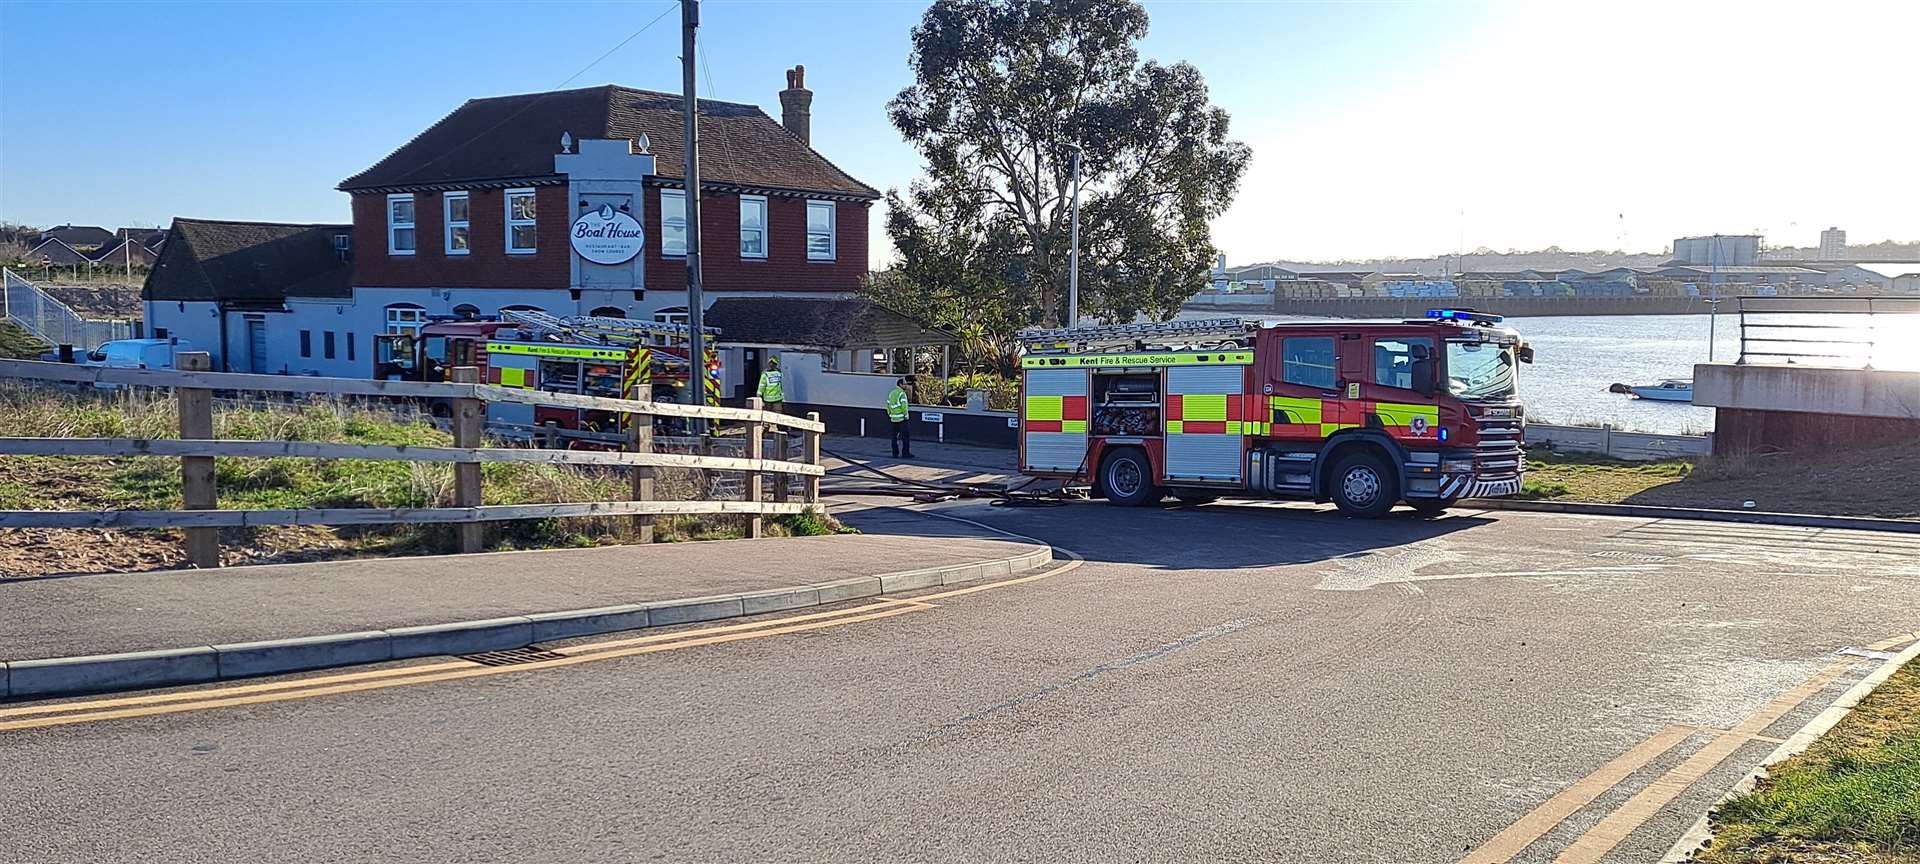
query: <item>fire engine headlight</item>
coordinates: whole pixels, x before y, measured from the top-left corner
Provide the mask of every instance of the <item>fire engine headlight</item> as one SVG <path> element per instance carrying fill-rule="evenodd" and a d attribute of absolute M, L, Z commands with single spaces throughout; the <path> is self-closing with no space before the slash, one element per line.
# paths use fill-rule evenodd
<path fill-rule="evenodd" d="M 1470 459 L 1450 459 L 1441 461 L 1441 469 L 1443 473 L 1471 473 L 1474 469 L 1474 461 Z"/>

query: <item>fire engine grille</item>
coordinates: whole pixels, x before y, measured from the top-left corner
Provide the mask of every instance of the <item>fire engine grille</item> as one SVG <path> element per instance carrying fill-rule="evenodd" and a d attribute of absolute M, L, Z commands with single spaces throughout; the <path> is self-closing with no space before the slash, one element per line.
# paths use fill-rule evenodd
<path fill-rule="evenodd" d="M 565 655 L 529 647 L 464 655 L 461 658 L 485 666 L 506 666 L 519 665 L 549 660 L 564 659 Z"/>
<path fill-rule="evenodd" d="M 1477 419 L 1480 442 L 1475 450 L 1476 474 L 1481 480 L 1496 480 L 1519 476 L 1524 459 L 1524 453 L 1521 445 L 1523 430 L 1521 421 L 1514 418 L 1481 417 Z"/>

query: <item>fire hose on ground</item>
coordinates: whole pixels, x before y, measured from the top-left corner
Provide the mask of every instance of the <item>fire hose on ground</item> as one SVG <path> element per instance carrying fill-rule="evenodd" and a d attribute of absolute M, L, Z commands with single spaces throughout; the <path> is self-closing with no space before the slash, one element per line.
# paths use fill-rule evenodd
<path fill-rule="evenodd" d="M 1059 488 L 1045 491 L 1024 491 L 1041 478 L 1033 477 L 1017 485 L 1005 488 L 986 488 L 972 484 L 931 482 L 902 477 L 858 459 L 823 448 L 823 453 L 882 479 L 884 483 L 874 485 L 823 489 L 823 494 L 840 495 L 887 495 L 912 498 L 926 503 L 964 498 L 989 498 L 992 506 L 1062 506 L 1081 496 L 1068 490 L 1073 481 L 1080 479 L 1084 464 Z"/>

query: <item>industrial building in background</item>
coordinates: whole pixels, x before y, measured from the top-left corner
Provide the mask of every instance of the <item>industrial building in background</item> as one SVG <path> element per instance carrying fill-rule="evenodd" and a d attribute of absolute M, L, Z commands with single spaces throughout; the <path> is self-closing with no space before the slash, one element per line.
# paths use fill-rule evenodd
<path fill-rule="evenodd" d="M 1673 241 L 1672 263 L 1680 265 L 1725 266 L 1750 266 L 1759 262 L 1763 238 L 1759 235 L 1714 235 L 1678 238 Z"/>
<path fill-rule="evenodd" d="M 1844 259 L 1847 244 L 1845 231 L 1835 226 L 1821 231 L 1819 245 L 1819 260 L 1826 261 L 1839 261 Z"/>

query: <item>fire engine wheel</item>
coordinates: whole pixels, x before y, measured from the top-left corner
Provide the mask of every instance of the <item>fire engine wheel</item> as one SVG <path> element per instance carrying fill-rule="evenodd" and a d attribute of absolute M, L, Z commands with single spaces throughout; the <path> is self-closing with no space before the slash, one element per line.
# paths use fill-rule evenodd
<path fill-rule="evenodd" d="M 1150 466 L 1144 454 L 1136 450 L 1122 450 L 1107 457 L 1103 462 L 1101 479 L 1107 499 L 1112 503 L 1123 506 L 1141 506 L 1153 503 L 1162 496 L 1153 484 Z"/>
<path fill-rule="evenodd" d="M 1371 453 L 1359 451 L 1345 456 L 1336 462 L 1329 480 L 1329 495 L 1340 511 L 1346 515 L 1363 518 L 1375 518 L 1385 515 L 1392 507 L 1398 498 L 1397 478 L 1388 469 L 1385 462 Z"/>
<path fill-rule="evenodd" d="M 1408 502 L 1418 515 L 1424 518 L 1433 518 L 1442 515 L 1448 508 L 1457 503 L 1458 499 L 1410 499 Z"/>

